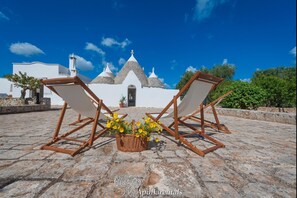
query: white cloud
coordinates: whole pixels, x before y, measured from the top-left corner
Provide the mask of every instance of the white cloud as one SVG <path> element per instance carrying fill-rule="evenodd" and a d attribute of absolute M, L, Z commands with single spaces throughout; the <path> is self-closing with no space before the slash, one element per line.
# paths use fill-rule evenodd
<path fill-rule="evenodd" d="M 104 38 L 103 36 L 101 43 L 104 46 L 111 47 L 116 46 L 120 46 L 118 47 L 124 48 L 133 42 L 131 42 L 131 41 L 126 38 L 124 41 L 120 42 L 116 40 L 113 38 Z"/>
<path fill-rule="evenodd" d="M 296 45 L 294 48 L 290 50 L 290 54 L 291 54 L 296 57 Z"/>
<path fill-rule="evenodd" d="M 9 50 L 13 53 L 19 55 L 28 56 L 26 57 L 33 55 L 41 54 L 45 54 L 42 50 L 37 47 L 36 46 L 26 42 L 24 43 L 17 42 L 19 43 L 14 43 L 10 45 Z"/>
<path fill-rule="evenodd" d="M 228 59 L 223 59 L 223 64 L 222 62 L 223 65 L 228 64 Z"/>
<path fill-rule="evenodd" d="M 214 8 L 229 1 L 230 0 L 196 0 L 196 5 L 194 10 L 194 14 L 193 18 L 199 22 L 202 21 L 207 18 L 212 14 Z"/>
<path fill-rule="evenodd" d="M 92 62 L 85 60 L 84 58 L 77 55 L 75 55 L 76 59 L 76 67 L 79 69 L 84 70 L 82 71 L 93 70 L 94 68 L 94 67 L 92 63 Z"/>
<path fill-rule="evenodd" d="M 86 45 L 85 50 L 95 51 L 96 52 L 103 56 L 105 56 L 105 52 L 101 49 L 92 43 L 87 42 Z"/>
<path fill-rule="evenodd" d="M 119 65 L 123 65 L 127 62 L 126 61 L 124 58 L 120 58 L 118 62 Z"/>
<path fill-rule="evenodd" d="M 0 12 L 0 22 L 2 20 L 7 21 L 11 20 L 4 14 L 5 13 Z"/>
<path fill-rule="evenodd" d="M 189 71 L 194 73 L 198 70 L 192 66 L 190 66 L 186 69 L 187 73 Z"/>
<path fill-rule="evenodd" d="M 251 81 L 251 79 L 250 78 L 246 78 L 244 79 L 240 79 L 240 81 L 245 82 L 246 82 L 250 83 Z"/>

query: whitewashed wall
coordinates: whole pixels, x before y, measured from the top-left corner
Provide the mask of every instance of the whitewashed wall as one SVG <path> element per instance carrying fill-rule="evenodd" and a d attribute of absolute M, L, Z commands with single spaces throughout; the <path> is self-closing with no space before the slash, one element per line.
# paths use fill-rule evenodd
<path fill-rule="evenodd" d="M 107 106 L 118 107 L 120 98 L 123 96 L 127 98 L 128 92 L 128 86 L 133 84 L 136 88 L 136 107 L 158 107 L 162 108 L 166 106 L 173 97 L 175 95 L 178 93 L 178 90 L 170 89 L 154 88 L 142 87 L 139 80 L 133 71 L 130 71 L 125 79 L 122 84 L 86 84 L 98 97 L 102 99 Z M 13 73 L 26 72 L 29 76 L 33 76 L 37 78 L 47 78 L 68 77 L 62 74 L 68 70 L 64 70 L 64 68 L 57 65 L 45 65 L 41 63 L 36 63 L 32 65 L 22 65 L 14 64 Z M 51 105 L 61 105 L 64 103 L 62 99 L 54 93 L 48 89 L 49 88 L 44 87 L 44 97 L 51 98 Z M 10 88 L 10 82 L 6 79 L 0 79 L 0 93 L 5 93 L 9 94 Z M 20 88 L 13 87 L 13 91 L 12 93 L 13 97 L 20 97 Z M 26 94 L 26 96 L 29 97 L 29 90 Z"/>
<path fill-rule="evenodd" d="M 11 89 L 12 83 L 5 78 L 0 78 L 0 93 L 9 95 L 13 93 L 10 92 L 12 91 Z"/>
<path fill-rule="evenodd" d="M 57 64 L 49 64 L 37 62 L 33 62 L 35 63 L 27 63 L 29 64 L 23 63 L 14 63 L 13 66 L 13 74 L 21 72 L 24 73 L 26 72 L 28 76 L 32 76 L 36 78 L 51 78 L 64 77 L 69 76 L 69 72 L 67 68 Z"/>
<path fill-rule="evenodd" d="M 136 107 L 158 107 L 162 108 L 166 106 L 170 101 L 178 92 L 178 90 L 169 89 L 155 88 L 141 87 L 141 84 L 134 72 L 130 71 L 125 79 L 122 84 L 115 85 L 97 84 L 89 84 L 88 87 L 101 99 L 102 99 L 107 106 L 119 106 L 119 101 L 122 95 L 127 98 L 128 90 L 128 85 L 134 85 L 136 88 Z"/>
<path fill-rule="evenodd" d="M 168 89 L 156 88 L 148 88 L 146 87 L 139 91 L 141 93 L 138 95 L 137 102 L 137 106 L 142 107 L 153 107 L 164 108 L 173 98 L 178 92 L 179 90 Z"/>

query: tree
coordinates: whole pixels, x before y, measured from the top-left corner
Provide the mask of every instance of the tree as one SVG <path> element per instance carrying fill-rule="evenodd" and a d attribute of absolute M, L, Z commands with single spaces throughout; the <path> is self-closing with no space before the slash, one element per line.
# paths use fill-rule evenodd
<path fill-rule="evenodd" d="M 22 88 L 21 92 L 21 96 L 20 98 L 24 100 L 25 99 L 26 91 L 29 90 L 36 91 L 36 89 L 40 87 L 40 80 L 33 77 L 29 76 L 25 73 L 19 72 L 19 74 L 12 74 L 4 76 L 10 81 L 13 82 L 16 87 L 18 87 Z"/>
<path fill-rule="evenodd" d="M 236 69 L 234 65 L 228 64 L 224 64 L 222 65 L 215 65 L 213 68 L 209 69 L 205 68 L 207 67 L 201 67 L 201 71 L 204 73 L 208 73 L 217 77 L 224 78 L 226 80 L 232 80 L 235 73 L 235 69 Z"/>
<path fill-rule="evenodd" d="M 273 68 L 262 70 L 257 71 L 253 74 L 252 83 L 264 89 L 268 93 L 267 98 L 265 105 L 271 107 L 277 107 L 281 108 L 286 107 L 292 107 L 296 106 L 296 67 L 286 67 L 280 66 L 282 67 Z"/>
<path fill-rule="evenodd" d="M 293 78 L 296 77 L 296 67 L 290 67 L 280 66 L 280 67 L 265 69 L 267 70 L 260 70 L 256 71 L 253 75 L 253 79 L 262 77 L 263 76 L 273 76 L 278 77 L 285 80 L 288 80 Z"/>

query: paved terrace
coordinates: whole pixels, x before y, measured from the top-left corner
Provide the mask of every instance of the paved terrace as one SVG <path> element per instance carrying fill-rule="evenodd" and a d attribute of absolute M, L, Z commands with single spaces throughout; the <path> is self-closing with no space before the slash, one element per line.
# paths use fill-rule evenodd
<path fill-rule="evenodd" d="M 74 157 L 49 151 L 39 150 L 40 146 L 50 140 L 58 118 L 59 110 L 48 111 L 18 114 L 0 115 L 0 197 L 80 197 L 132 197 L 145 196 L 149 193 L 154 194 L 165 194 L 170 198 L 174 193 L 180 197 L 292 197 L 296 197 L 296 126 L 276 123 L 243 119 L 232 117 L 221 117 L 221 122 L 226 124 L 233 133 L 225 134 L 208 129 L 206 133 L 211 133 L 213 137 L 225 143 L 226 148 L 222 148 L 208 154 L 203 158 L 181 146 L 177 145 L 169 135 L 159 137 L 166 143 L 159 150 L 151 144 L 152 149 L 139 153 L 125 153 L 117 151 L 114 138 L 107 136 L 97 140 L 92 148 L 87 149 Z M 139 119 L 148 111 L 156 112 L 156 109 L 136 108 L 128 108 L 120 111 L 129 113 L 128 119 Z M 76 119 L 76 113 L 69 109 L 66 113 L 66 121 L 63 127 L 67 127 L 68 123 Z M 194 143 L 203 147 L 202 140 Z M 155 197 L 155 195 L 150 195 L 146 197 Z"/>

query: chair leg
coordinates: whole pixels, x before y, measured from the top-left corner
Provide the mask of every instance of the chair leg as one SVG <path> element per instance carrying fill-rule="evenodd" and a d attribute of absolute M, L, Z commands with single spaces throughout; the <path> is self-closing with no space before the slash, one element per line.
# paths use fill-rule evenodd
<path fill-rule="evenodd" d="M 96 116 L 95 116 L 93 125 L 91 134 L 89 142 L 89 146 L 92 146 L 93 144 L 95 134 L 97 127 L 98 121 L 100 114 L 102 101 L 100 100 L 98 104 L 98 107 L 96 112 Z"/>
<path fill-rule="evenodd" d="M 67 104 L 65 101 L 63 107 L 61 110 L 60 116 L 56 127 L 55 132 L 53 135 L 53 139 L 56 139 L 58 136 L 61 126 L 65 113 L 65 112 L 67 108 Z"/>
<path fill-rule="evenodd" d="M 216 110 L 214 106 L 215 105 L 211 105 L 212 110 L 216 123 L 217 124 L 215 124 L 218 129 L 219 130 L 224 132 L 225 133 L 231 134 L 229 133 L 231 133 L 227 127 L 225 125 L 221 124 L 220 123 Z"/>
<path fill-rule="evenodd" d="M 203 104 L 200 104 L 200 108 L 201 122 L 201 128 L 202 134 L 205 134 L 205 130 L 204 119 L 204 113 Z"/>
<path fill-rule="evenodd" d="M 85 121 L 90 119 L 91 118 L 87 118 L 81 119 L 81 115 L 79 113 L 78 117 L 79 118 L 75 121 L 69 124 L 69 126 L 75 125 L 79 123 L 81 123 Z"/>
<path fill-rule="evenodd" d="M 178 99 L 174 98 L 174 125 L 175 135 L 175 139 L 177 140 L 179 139 L 178 124 L 178 111 L 177 104 L 177 100 Z"/>

